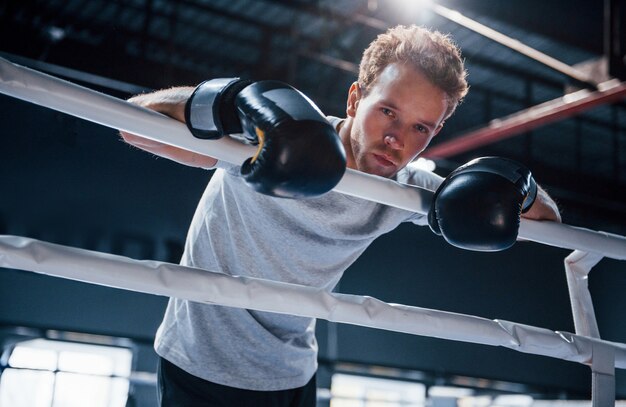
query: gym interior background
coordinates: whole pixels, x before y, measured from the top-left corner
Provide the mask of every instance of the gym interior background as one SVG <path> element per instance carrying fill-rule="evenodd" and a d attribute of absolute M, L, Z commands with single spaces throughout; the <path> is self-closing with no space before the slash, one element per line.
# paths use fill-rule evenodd
<path fill-rule="evenodd" d="M 486 126 L 489 122 L 590 86 L 505 47 L 413 1 L 387 0 L 26 0 L 6 0 L 0 4 L 0 56 L 16 62 L 121 98 L 152 89 L 196 84 L 207 78 L 235 76 L 286 81 L 307 94 L 328 114 L 343 116 L 348 87 L 355 79 L 360 53 L 375 36 L 395 24 L 419 24 L 451 34 L 462 49 L 469 73 L 470 94 L 433 142 L 434 147 Z M 0 94 L 0 232 L 143 259 L 178 262 L 190 218 L 211 172 L 182 166 L 139 151 L 121 142 L 115 131 Z M 0 406 L 9 406 L 13 396 L 25 398 L 38 406 L 100 405 L 105 406 L 155 406 L 155 353 L 150 347 L 167 299 L 0 268 Z M 426 396 L 434 406 L 471 405 L 524 405 L 589 400 L 591 381 L 587 366 L 497 348 L 446 341 L 318 321 L 318 339 L 320 343 L 319 405 L 361 405 L 366 406 L 368 397 L 394 405 L 419 405 Z M 372 296 L 386 301 L 501 319 L 574 333 L 563 265 L 567 251 L 524 241 L 501 253 L 475 253 L 453 248 L 425 228 L 405 225 L 379 239 L 346 273 L 337 291 Z M 441 176 L 472 157 L 502 155 L 525 163 L 560 205 L 564 223 L 626 235 L 626 104 L 621 99 L 498 141 L 434 160 Z M 626 1 L 436 0 L 440 4 L 581 70 L 600 81 L 613 77 L 625 81 L 624 66 Z M 626 268 L 622 262 L 605 259 L 594 269 L 589 280 L 602 339 L 626 343 L 626 327 L 622 314 L 626 309 Z M 617 397 L 626 398 L 626 373 L 617 369 Z"/>

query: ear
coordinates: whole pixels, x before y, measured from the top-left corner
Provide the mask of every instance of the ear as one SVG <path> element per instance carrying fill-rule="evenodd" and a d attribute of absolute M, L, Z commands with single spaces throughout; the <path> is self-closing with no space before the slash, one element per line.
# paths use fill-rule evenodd
<path fill-rule="evenodd" d="M 437 135 L 443 127 L 445 123 L 445 121 L 442 121 L 437 127 L 434 132 L 433 137 Z"/>
<path fill-rule="evenodd" d="M 355 117 L 356 113 L 362 94 L 360 87 L 358 82 L 353 82 L 350 88 L 348 96 L 346 113 L 348 117 Z"/>

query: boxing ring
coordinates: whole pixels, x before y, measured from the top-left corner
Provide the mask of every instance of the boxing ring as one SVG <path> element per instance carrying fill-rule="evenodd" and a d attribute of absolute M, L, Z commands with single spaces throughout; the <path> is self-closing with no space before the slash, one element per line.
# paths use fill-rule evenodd
<path fill-rule="evenodd" d="M 521 352 L 552 357 L 589 365 L 592 371 L 592 402 L 595 407 L 613 406 L 615 399 L 615 368 L 626 369 L 626 344 L 611 342 L 600 338 L 587 280 L 590 269 L 604 257 L 626 260 L 626 237 L 560 224 L 522 219 L 519 232 L 519 238 L 574 251 L 564 260 L 576 333 L 559 332 L 502 320 L 492 320 L 474 316 L 383 302 L 371 297 L 327 292 L 318 288 L 261 279 L 226 275 L 220 273 L 156 261 L 140 261 L 121 256 L 53 244 L 19 236 L 0 236 L 0 267 L 18 269 L 115 288 L 184 299 L 205 303 L 324 319 L 333 322 L 345 323 L 411 334 L 486 345 L 506 347 Z M 0 58 L 0 92 L 21 99 L 116 129 L 237 164 L 254 154 L 255 148 L 226 137 L 219 140 L 201 140 L 193 137 L 184 124 L 158 113 L 15 64 Z M 418 187 L 400 184 L 394 181 L 348 169 L 334 191 L 423 214 L 427 213 L 433 192 Z"/>

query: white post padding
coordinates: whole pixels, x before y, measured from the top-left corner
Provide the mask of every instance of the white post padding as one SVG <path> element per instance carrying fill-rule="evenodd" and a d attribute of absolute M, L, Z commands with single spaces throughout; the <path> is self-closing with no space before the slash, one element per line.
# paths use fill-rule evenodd
<path fill-rule="evenodd" d="M 141 261 L 120 256 L 53 244 L 23 237 L 0 235 L 0 267 L 25 270 L 58 277 L 127 290 L 179 298 L 204 303 L 323 319 L 331 321 L 437 338 L 473 343 L 505 347 L 522 352 L 552 357 L 587 364 L 592 361 L 594 347 L 610 348 L 615 356 L 616 368 L 626 368 L 626 345 L 592 338 L 499 320 L 491 320 L 474 316 L 404 305 L 386 303 L 371 297 L 327 292 L 323 289 L 255 278 L 234 276 L 183 266 L 155 261 Z"/>
<path fill-rule="evenodd" d="M 239 165 L 254 153 L 255 149 L 228 137 L 217 140 L 201 140 L 193 137 L 184 124 L 163 115 L 127 102 L 12 63 L 0 57 L 0 92 L 24 100 L 110 127 Z M 520 238 L 562 248 L 598 253 L 615 259 L 626 260 L 626 238 L 601 234 L 593 231 L 550 222 L 539 222 L 522 219 L 519 234 Z M 423 214 L 427 214 L 433 192 L 425 189 L 401 183 L 349 169 L 334 191 Z"/>
<path fill-rule="evenodd" d="M 596 338 L 600 338 L 600 335 L 597 323 L 591 295 L 588 288 L 588 277 L 591 270 L 603 257 L 602 255 L 593 253 L 588 253 L 577 250 L 569 255 L 564 261 L 569 294 L 576 333 L 580 335 Z"/>
<path fill-rule="evenodd" d="M 592 300 L 588 285 L 588 279 L 590 271 L 604 257 L 600 254 L 575 250 L 564 261 L 567 281 L 576 333 L 583 336 L 600 339 L 600 335 Z M 615 356 L 612 348 L 596 342 L 592 348 L 592 360 L 590 365 L 592 372 L 592 407 L 613 407 L 615 403 Z"/>

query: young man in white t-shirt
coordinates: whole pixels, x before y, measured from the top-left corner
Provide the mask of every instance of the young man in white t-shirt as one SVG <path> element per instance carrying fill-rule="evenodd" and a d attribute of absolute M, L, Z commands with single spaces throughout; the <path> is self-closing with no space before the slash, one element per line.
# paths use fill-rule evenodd
<path fill-rule="evenodd" d="M 248 187 L 240 175 L 240 168 L 213 158 L 124 133 L 122 137 L 132 145 L 186 165 L 216 170 L 197 208 L 186 242 L 183 264 L 229 274 L 251 276 L 332 289 L 345 271 L 374 239 L 406 221 L 421 225 L 429 224 L 425 216 L 332 192 L 301 200 L 280 198 L 257 193 Z M 247 406 L 314 406 L 317 347 L 313 319 L 201 304 L 172 298 L 155 341 L 155 348 L 161 357 L 159 372 L 160 403 L 164 406 L 184 405 Z M 418 27 L 398 26 L 379 36 L 363 53 L 358 80 L 349 88 L 345 119 L 328 118 L 339 136 L 348 168 L 435 190 L 444 181 L 440 176 L 407 166 L 428 146 L 467 92 L 466 72 L 458 49 L 447 36 Z M 186 105 L 195 88 L 182 86 L 135 97 L 130 101 L 155 110 L 184 122 Z M 553 201 L 539 188 L 535 201 L 522 217 L 561 221 Z"/>

